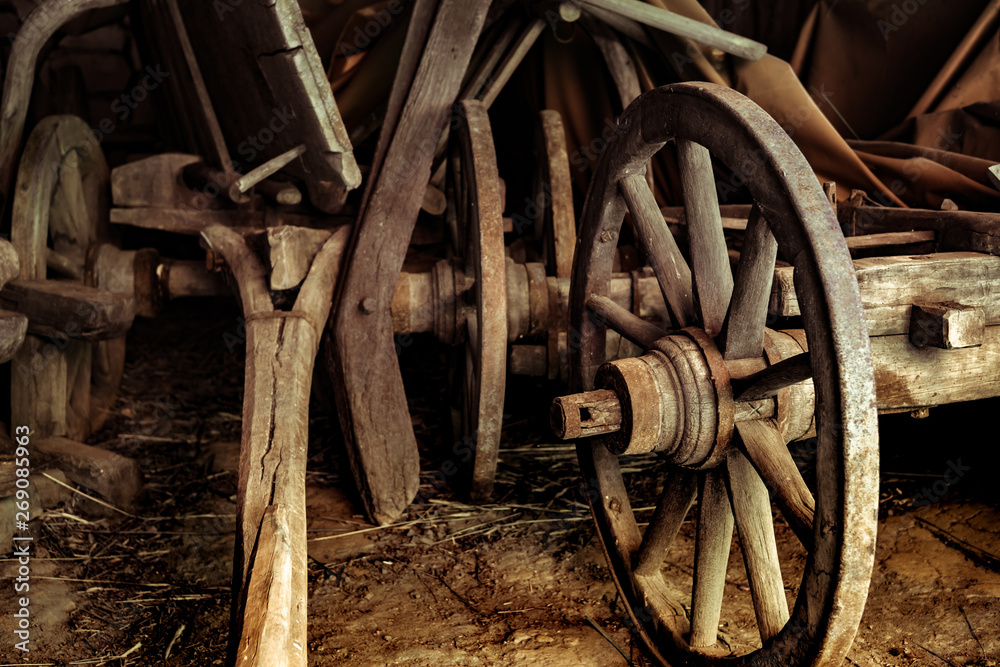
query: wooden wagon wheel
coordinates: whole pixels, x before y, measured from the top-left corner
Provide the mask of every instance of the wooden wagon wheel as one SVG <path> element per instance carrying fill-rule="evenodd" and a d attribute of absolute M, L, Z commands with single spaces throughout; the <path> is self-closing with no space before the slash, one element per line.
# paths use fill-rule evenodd
<path fill-rule="evenodd" d="M 571 295 L 572 379 L 575 390 L 588 392 L 554 402 L 553 422 L 596 417 L 599 410 L 619 411 L 619 430 L 600 441 L 582 440 L 577 451 L 589 487 L 591 506 L 616 583 L 645 642 L 660 661 L 674 665 L 837 665 L 850 647 L 863 611 L 873 562 L 877 512 L 877 431 L 870 349 L 851 260 L 833 214 L 811 169 L 787 135 L 757 106 L 734 91 L 710 84 L 677 84 L 645 93 L 624 112 L 591 186 L 583 213 Z M 747 421 L 746 405 L 734 400 L 730 377 L 745 359 L 761 360 L 770 282 L 778 247 L 793 264 L 810 356 L 797 357 L 792 364 L 811 358 L 818 444 L 815 504 L 773 421 Z M 606 299 L 616 240 L 626 212 L 630 213 L 670 309 L 684 329 L 669 336 Z M 716 643 L 735 516 L 762 646 L 740 656 Z M 675 244 L 642 174 L 648 159 L 668 141 L 676 142 L 683 177 L 692 269 Z M 734 283 L 720 221 L 711 161 L 713 156 L 741 178 L 756 203 Z M 639 530 L 615 450 L 626 454 L 656 450 L 671 468 L 647 530 Z M 768 487 L 774 492 L 776 504 L 809 551 L 791 615 L 788 609 L 775 541 Z M 699 497 L 690 614 L 663 561 L 695 498 Z M 606 325 L 649 350 L 641 357 L 604 364 Z"/>
<path fill-rule="evenodd" d="M 459 441 L 471 450 L 470 497 L 478 502 L 489 498 L 492 493 L 499 449 L 505 388 L 507 329 L 507 294 L 503 231 L 502 205 L 493 137 L 485 106 L 479 101 L 461 101 L 461 111 L 453 148 L 456 154 L 452 161 L 454 168 L 457 229 L 460 247 L 465 249 L 463 272 L 471 286 L 466 295 L 468 307 L 465 311 L 466 342 L 459 375 L 462 394 Z"/>
<path fill-rule="evenodd" d="M 95 135 L 86 122 L 76 116 L 58 115 L 45 118 L 35 127 L 27 140 L 18 171 L 13 204 L 11 237 L 20 259 L 20 278 L 24 280 L 45 280 L 49 273 L 76 282 L 84 282 L 88 252 L 96 242 L 109 239 L 109 169 Z M 66 400 L 66 436 L 81 440 L 101 426 L 117 393 L 124 367 L 124 337 L 93 343 L 68 339 L 62 352 L 67 362 L 66 387 L 41 387 L 52 392 L 52 400 Z M 131 291 L 131 285 L 124 285 L 115 291 Z"/>
<path fill-rule="evenodd" d="M 574 211 L 572 185 L 565 132 L 561 116 L 558 111 L 546 109 L 540 112 L 540 123 L 536 141 L 537 151 L 536 160 L 538 171 L 535 181 L 535 191 L 533 201 L 537 204 L 544 203 L 544 209 L 536 222 L 542 226 L 535 234 L 542 239 L 543 254 L 552 274 L 558 277 L 569 277 L 572 269 L 572 261 L 576 243 L 576 220 Z"/>

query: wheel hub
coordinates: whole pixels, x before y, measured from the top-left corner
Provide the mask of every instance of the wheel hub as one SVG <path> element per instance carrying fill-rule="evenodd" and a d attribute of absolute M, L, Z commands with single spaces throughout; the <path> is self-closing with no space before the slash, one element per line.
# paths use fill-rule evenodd
<path fill-rule="evenodd" d="M 599 369 L 595 378 L 598 397 L 610 402 L 616 412 L 617 429 L 604 435 L 604 443 L 611 452 L 619 455 L 658 452 L 676 465 L 696 469 L 712 467 L 724 458 L 732 436 L 734 424 L 734 406 L 729 374 L 721 354 L 711 337 L 702 329 L 687 328 L 656 340 L 643 356 L 608 362 Z M 587 411 L 587 415 L 565 415 L 558 411 L 553 413 L 553 422 L 562 424 L 555 430 L 566 432 L 567 418 L 592 419 L 589 406 L 580 406 L 579 411 Z"/>

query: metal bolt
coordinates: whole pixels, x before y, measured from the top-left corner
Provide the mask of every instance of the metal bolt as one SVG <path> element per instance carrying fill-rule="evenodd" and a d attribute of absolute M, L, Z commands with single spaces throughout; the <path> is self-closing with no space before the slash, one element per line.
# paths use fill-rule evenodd
<path fill-rule="evenodd" d="M 362 313 L 366 314 L 370 314 L 374 313 L 377 306 L 377 302 L 375 298 L 371 297 L 367 297 L 362 300 L 359 304 L 359 309 Z"/>

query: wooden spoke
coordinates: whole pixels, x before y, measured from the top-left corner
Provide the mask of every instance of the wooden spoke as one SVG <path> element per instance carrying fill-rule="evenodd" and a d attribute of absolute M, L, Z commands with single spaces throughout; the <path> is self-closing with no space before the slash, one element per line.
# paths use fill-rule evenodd
<path fill-rule="evenodd" d="M 587 299 L 587 307 L 592 313 L 625 338 L 639 346 L 644 350 L 649 350 L 653 342 L 666 335 L 663 330 L 622 307 L 607 297 L 593 295 Z"/>
<path fill-rule="evenodd" d="M 721 331 L 726 312 L 733 292 L 733 281 L 723 229 L 712 167 L 711 156 L 707 148 L 693 141 L 677 138 L 677 144 L 679 168 L 684 192 L 685 214 L 687 222 L 694 281 L 703 328 L 713 337 Z"/>
<path fill-rule="evenodd" d="M 637 576 L 649 576 L 657 573 L 662 565 L 665 553 L 674 540 L 695 498 L 697 477 L 694 473 L 682 470 L 674 470 L 668 475 L 651 522 L 647 528 L 635 557 L 634 571 Z"/>
<path fill-rule="evenodd" d="M 702 477 L 699 503 L 694 580 L 691 610 L 691 630 L 689 644 L 695 647 L 715 646 L 717 636 L 734 524 L 733 515 L 722 472 L 714 469 Z"/>
<path fill-rule="evenodd" d="M 738 422 L 736 426 L 748 457 L 765 483 L 774 493 L 776 501 L 784 516 L 804 547 L 810 549 L 813 542 L 813 520 L 815 509 L 815 501 L 775 424 L 769 420 Z"/>
<path fill-rule="evenodd" d="M 732 452 L 727 460 L 729 491 L 761 637 L 764 642 L 777 635 L 788 620 L 789 616 L 774 534 L 770 503 L 767 489 L 761 479 L 745 456 L 739 452 Z"/>
<path fill-rule="evenodd" d="M 693 288 L 691 272 L 665 222 L 652 193 L 642 174 L 630 174 L 621 179 L 620 186 L 648 259 L 653 268 L 664 297 L 679 325 L 683 327 L 693 324 L 696 320 L 693 301 Z"/>
<path fill-rule="evenodd" d="M 763 350 L 764 332 L 777 252 L 777 243 L 758 206 L 754 205 L 751 209 L 739 262 L 737 266 L 733 294 L 725 327 L 725 359 L 737 359 L 759 357 Z"/>
<path fill-rule="evenodd" d="M 812 377 L 811 358 L 809 352 L 799 354 L 789 357 L 754 374 L 733 382 L 733 388 L 734 400 L 745 401 L 759 400 L 777 395 L 780 390 L 786 387 L 808 379 Z"/>

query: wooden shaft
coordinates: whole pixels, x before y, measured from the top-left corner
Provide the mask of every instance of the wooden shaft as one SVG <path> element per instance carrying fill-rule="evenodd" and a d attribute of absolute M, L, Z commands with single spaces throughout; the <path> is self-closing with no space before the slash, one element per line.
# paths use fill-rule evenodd
<path fill-rule="evenodd" d="M 459 285 L 452 291 L 441 293 L 432 290 L 431 272 L 421 273 L 400 273 L 391 305 L 393 327 L 395 334 L 440 332 L 435 320 L 439 316 L 457 318 L 461 313 L 461 309 L 456 309 L 454 300 L 463 298 L 464 292 Z M 664 323 L 669 322 L 665 304 L 655 277 L 640 272 L 630 275 L 618 274 L 612 278 L 609 293 L 610 300 L 646 320 L 650 319 Z M 556 309 L 539 301 L 548 298 L 548 294 L 539 290 L 531 291 L 531 280 L 508 283 L 508 303 L 527 304 L 527 310 L 531 315 L 531 333 L 539 333 L 543 327 L 551 333 L 567 320 L 568 312 L 562 306 L 568 307 L 568 300 L 559 300 L 560 308 Z M 546 280 L 552 288 L 563 294 L 568 294 L 570 279 L 549 276 Z M 455 323 L 441 332 L 451 331 L 462 322 Z M 454 339 L 450 336 L 444 342 L 451 344 Z"/>
<path fill-rule="evenodd" d="M 226 296 L 232 293 L 217 273 L 206 270 L 204 261 L 198 260 L 184 260 L 164 259 L 157 268 L 157 273 L 164 296 L 168 299 L 191 297 Z"/>
<path fill-rule="evenodd" d="M 246 174 L 239 177 L 235 182 L 236 188 L 239 193 L 245 193 L 251 188 L 266 178 L 270 177 L 275 173 L 306 152 L 306 148 L 305 144 L 301 144 L 269 160 L 263 164 L 255 168 Z"/>
<path fill-rule="evenodd" d="M 759 60 L 766 52 L 766 46 L 760 43 L 715 27 L 636 0 L 577 0 L 580 4 L 606 10 L 655 28 L 668 32 L 752 61 Z"/>
<path fill-rule="evenodd" d="M 305 493 L 305 480 L 308 437 L 308 402 L 318 338 L 315 328 L 304 318 L 270 317 L 247 322 L 247 361 L 238 493 L 237 557 L 234 563 L 234 593 L 239 595 L 234 609 L 232 634 L 240 637 L 238 650 L 243 654 L 255 640 L 255 634 L 247 632 L 249 624 L 262 615 L 287 615 L 288 628 L 282 649 L 286 665 L 306 665 L 308 583 Z M 265 521 L 265 511 L 276 505 L 284 507 L 291 572 L 287 584 L 289 591 L 287 602 L 280 596 L 264 599 L 250 596 L 257 590 L 250 577 L 254 546 L 263 541 L 270 525 Z"/>
<path fill-rule="evenodd" d="M 279 182 L 268 179 L 264 179 L 255 185 L 255 189 L 270 200 L 280 205 L 297 205 L 301 203 L 302 199 L 302 192 L 297 186 L 289 182 Z"/>

